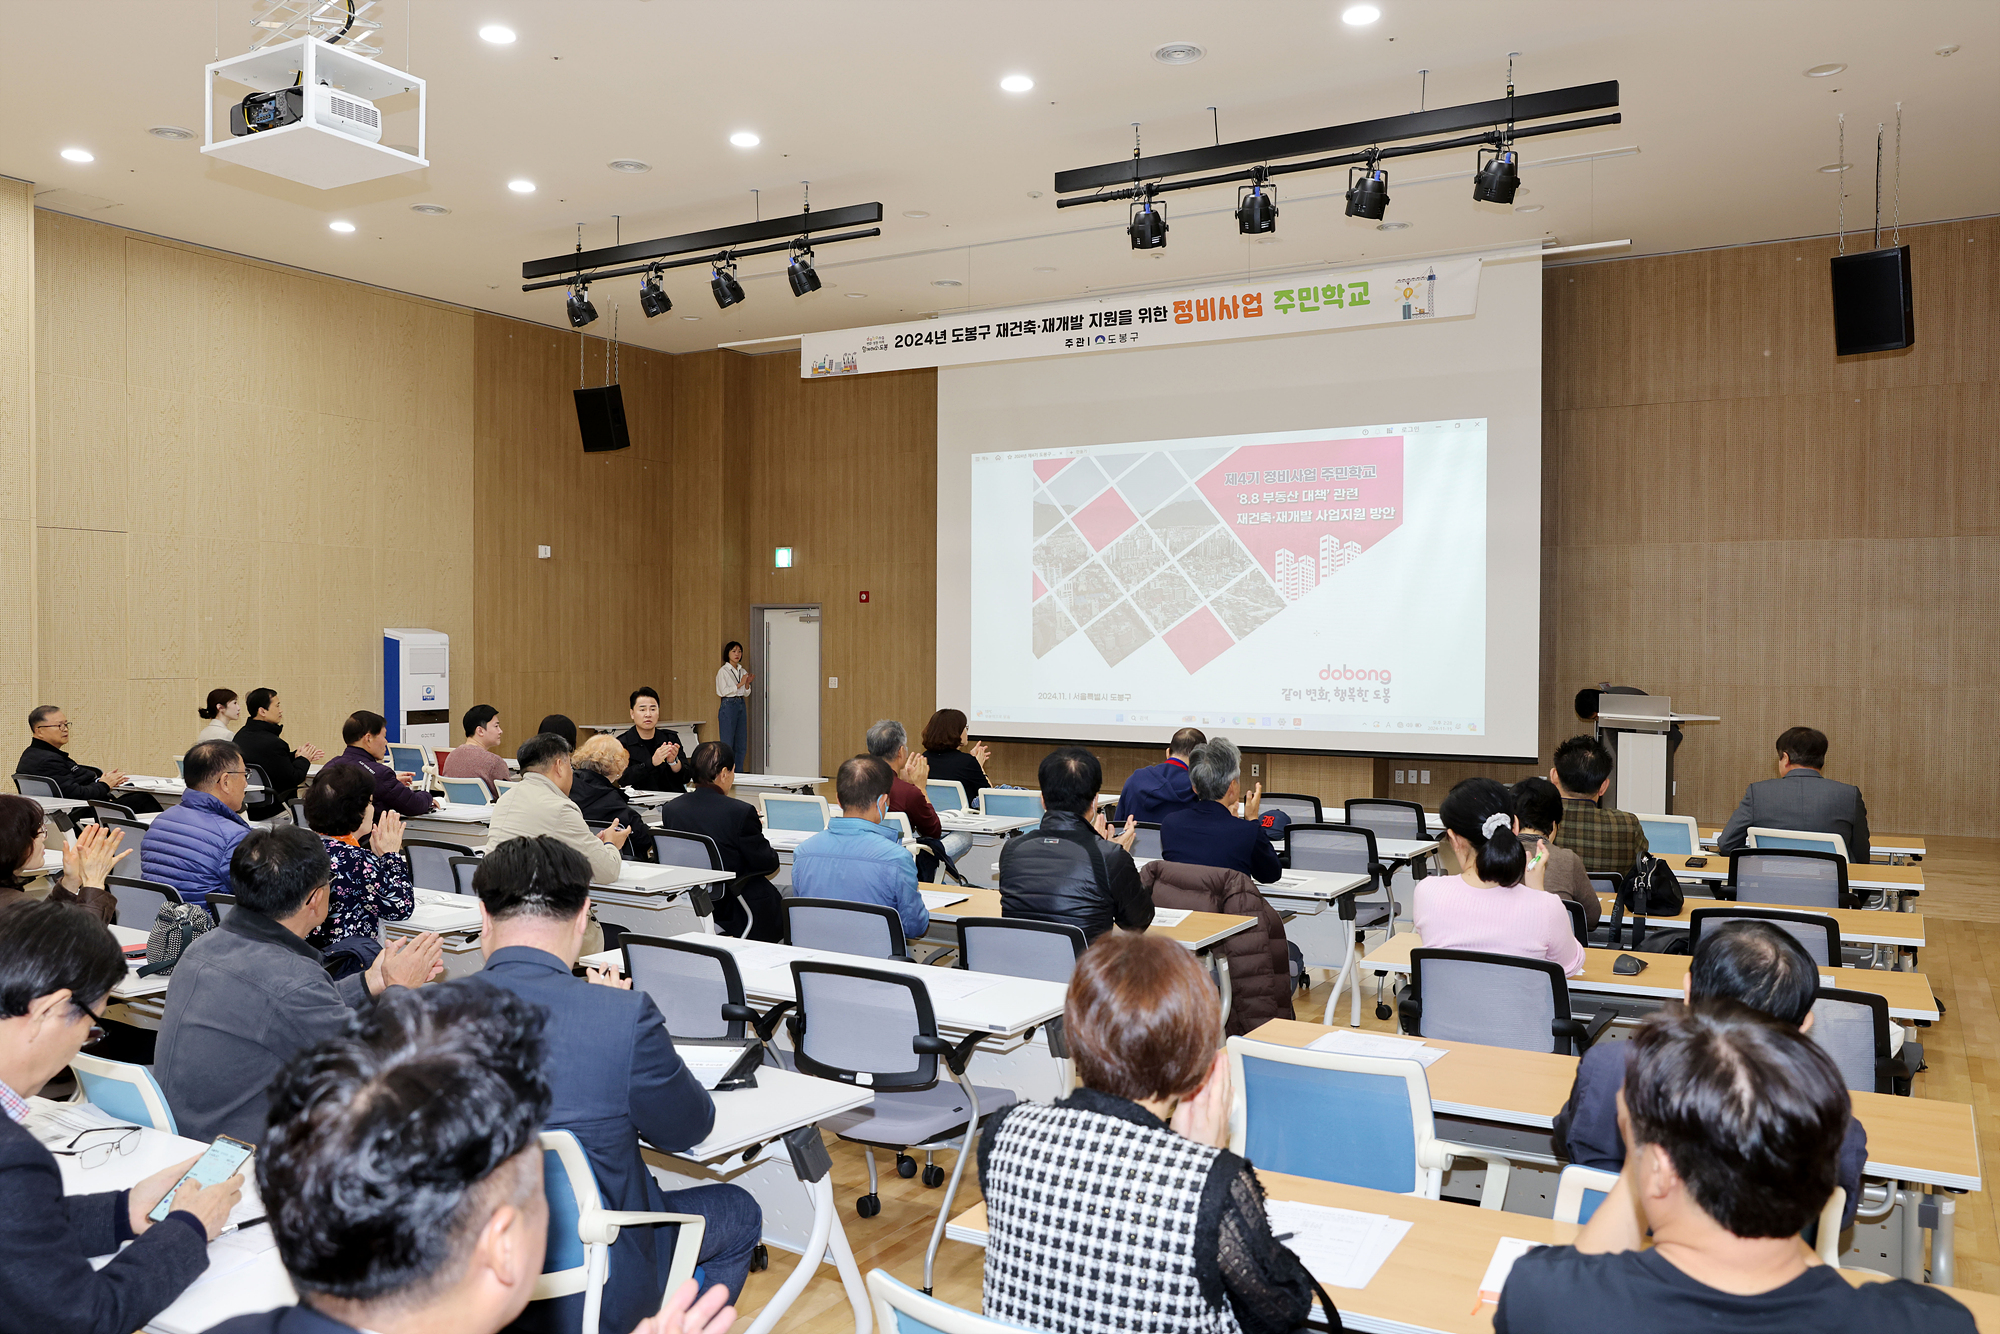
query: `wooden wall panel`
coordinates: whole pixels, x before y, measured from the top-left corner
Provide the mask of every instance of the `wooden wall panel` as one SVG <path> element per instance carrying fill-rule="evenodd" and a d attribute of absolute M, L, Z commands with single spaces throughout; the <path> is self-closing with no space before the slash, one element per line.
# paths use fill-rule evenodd
<path fill-rule="evenodd" d="M 0 621 L 10 632 L 0 636 L 0 726 L 25 730 L 25 716 L 34 703 L 38 625 L 35 511 L 38 489 L 36 464 L 38 344 L 41 338 L 34 300 L 36 261 L 32 184 L 0 178 Z"/>

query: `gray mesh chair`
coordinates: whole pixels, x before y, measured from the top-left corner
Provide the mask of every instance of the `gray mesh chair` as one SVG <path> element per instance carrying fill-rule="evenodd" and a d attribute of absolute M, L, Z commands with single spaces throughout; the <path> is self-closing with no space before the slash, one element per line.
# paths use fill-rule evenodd
<path fill-rule="evenodd" d="M 1419 840 L 1428 838 L 1424 807 L 1418 802 L 1395 799 L 1369 798 L 1351 798 L 1344 803 L 1347 823 L 1372 830 L 1381 838 Z"/>
<path fill-rule="evenodd" d="M 1158 823 L 1137 823 L 1135 826 L 1136 838 L 1130 854 L 1134 859 L 1158 859 L 1163 857 L 1161 827 Z"/>
<path fill-rule="evenodd" d="M 477 857 L 454 856 L 447 859 L 452 878 L 452 888 L 450 892 L 475 898 L 474 878 L 482 860 Z"/>
<path fill-rule="evenodd" d="M 1288 815 L 1293 823 L 1319 824 L 1324 822 L 1322 803 L 1318 797 L 1306 794 L 1267 792 L 1261 798 L 1261 811 L 1282 811 Z"/>
<path fill-rule="evenodd" d="M 880 1212 L 874 1148 L 956 1148 L 955 1162 L 926 1253 L 924 1289 L 931 1290 L 934 1261 L 980 1120 L 1016 1102 L 1016 1095 L 1008 1089 L 973 1085 L 965 1068 L 982 1035 L 975 1033 L 954 1044 L 939 1035 L 928 991 L 919 976 L 822 962 L 796 961 L 790 965 L 799 1009 L 787 1022 L 800 1073 L 873 1088 L 873 1103 L 821 1122 L 842 1139 L 864 1146 L 869 1171 L 869 1193 L 857 1200 L 857 1210 L 864 1219 Z M 923 1173 L 928 1188 L 944 1184 L 944 1171 L 930 1162 Z M 940 1058 L 951 1081 L 940 1079 Z"/>
<path fill-rule="evenodd" d="M 1807 850 L 1781 849 L 1756 849 L 1730 852 L 1728 878 L 1723 888 L 1738 902 L 1778 904 L 1810 908 L 1844 908 L 1856 906 L 1848 891 L 1847 862 L 1836 854 Z"/>
<path fill-rule="evenodd" d="M 898 911 L 885 905 L 824 898 L 792 898 L 783 900 L 788 943 L 798 947 L 880 959 L 910 960 Z"/>
<path fill-rule="evenodd" d="M 719 847 L 712 838 L 702 834 L 651 828 L 634 832 L 634 838 L 648 836 L 652 838 L 657 863 L 663 866 L 678 866 L 717 871 L 724 869 Z M 713 895 L 720 891 L 713 887 L 696 886 L 687 891 L 690 902 L 701 921 L 703 930 L 711 934 L 716 933 L 713 921 Z M 746 919 L 752 916 L 745 903 Z M 746 933 L 750 923 L 746 920 Z"/>
<path fill-rule="evenodd" d="M 1615 1009 L 1602 1009 L 1586 1023 L 1573 1018 L 1563 969 L 1551 961 L 1459 950 L 1418 948 L 1411 952 L 1411 984 L 1400 1005 L 1403 1031 L 1421 1036 L 1523 1050 L 1581 1055 L 1616 1017 Z"/>
<path fill-rule="evenodd" d="M 662 1012 L 669 1032 L 679 1039 L 744 1041 L 747 1025 L 761 1041 L 768 1043 L 779 1020 L 794 1004 L 784 1000 L 762 1015 L 748 1004 L 736 958 L 723 947 L 677 939 L 627 934 L 620 944 L 626 973 L 635 988 L 648 994 Z"/>
<path fill-rule="evenodd" d="M 956 923 L 960 957 L 966 970 L 1067 984 L 1087 943 L 1081 929 L 1070 925 L 1015 918 L 981 917 L 959 917 Z"/>
<path fill-rule="evenodd" d="M 98 822 L 106 827 L 121 830 L 124 834 L 120 849 L 130 848 L 132 856 L 123 863 L 136 869 L 140 862 L 144 843 L 149 826 L 135 819 L 126 819 L 114 816 L 100 816 Z"/>
<path fill-rule="evenodd" d="M 291 816 L 293 823 L 298 827 L 304 829 L 310 829 L 310 825 L 305 812 L 305 803 L 302 797 L 288 800 L 284 803 Z"/>
<path fill-rule="evenodd" d="M 206 897 L 206 903 L 210 911 L 215 918 L 218 926 L 224 923 L 236 905 L 235 895 L 216 892 L 210 892 Z"/>
<path fill-rule="evenodd" d="M 1793 936 L 1819 967 L 1839 967 L 1842 963 L 1837 922 L 1831 917 L 1819 914 L 1771 909 L 1717 907 L 1694 909 L 1690 915 L 1689 953 L 1698 947 L 1704 930 L 1712 932 L 1728 922 L 1746 920 L 1767 922 Z"/>
<path fill-rule="evenodd" d="M 30 797 L 43 797 L 61 799 L 62 795 L 59 787 L 53 780 L 40 776 L 17 773 L 12 776 L 18 795 Z"/>
<path fill-rule="evenodd" d="M 1578 943 L 1588 947 L 1589 943 L 1588 917 L 1582 905 L 1564 897 L 1561 901 L 1569 916 L 1572 932 Z"/>
<path fill-rule="evenodd" d="M 1912 1075 L 1925 1067 L 1922 1044 L 1906 1040 L 1900 1051 L 1892 1056 L 1890 1026 L 1886 999 L 1873 993 L 1821 987 L 1812 1009 L 1813 1025 L 1809 1035 L 1834 1060 L 1848 1089 L 1910 1096 Z"/>
<path fill-rule="evenodd" d="M 142 880 L 135 877 L 108 876 L 105 885 L 117 901 L 116 921 L 118 925 L 142 931 L 150 931 L 161 908 L 170 903 L 180 903 L 184 901 L 176 887 L 163 882 Z"/>
<path fill-rule="evenodd" d="M 88 805 L 94 817 L 101 823 L 107 823 L 113 819 L 131 823 L 139 823 L 136 812 L 129 806 L 110 801 L 91 799 Z"/>
<path fill-rule="evenodd" d="M 426 839 L 404 838 L 402 847 L 410 866 L 413 886 L 451 894 L 458 891 L 450 863 L 454 857 L 475 857 L 475 849 L 466 845 Z"/>
<path fill-rule="evenodd" d="M 1370 875 L 1371 886 L 1363 893 L 1342 897 L 1338 902 L 1339 916 L 1350 924 L 1349 961 L 1358 956 L 1367 931 L 1380 930 L 1385 936 L 1393 934 L 1398 912 L 1392 877 L 1376 855 L 1376 833 L 1365 827 L 1347 824 L 1290 824 L 1285 836 L 1284 861 L 1290 869 Z M 1343 965 L 1343 975 L 1353 983 L 1351 1024 L 1358 1025 L 1360 1014 L 1360 986 L 1358 969 Z M 1341 983 L 1338 978 L 1327 999 L 1323 1022 L 1331 1025 Z M 1381 998 L 1381 984 L 1378 980 L 1377 1017 L 1387 1019 L 1390 1013 Z"/>

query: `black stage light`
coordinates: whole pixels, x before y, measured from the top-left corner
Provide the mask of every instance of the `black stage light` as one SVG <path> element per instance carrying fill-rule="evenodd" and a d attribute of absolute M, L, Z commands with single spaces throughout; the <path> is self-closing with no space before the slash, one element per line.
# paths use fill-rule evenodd
<path fill-rule="evenodd" d="M 711 289 L 718 307 L 725 309 L 744 300 L 744 292 L 734 273 L 734 259 L 712 266 Z"/>
<path fill-rule="evenodd" d="M 1345 216 L 1375 220 L 1383 219 L 1390 199 L 1388 192 L 1386 172 L 1372 164 L 1364 168 L 1350 168 L 1350 184 L 1346 194 Z"/>
<path fill-rule="evenodd" d="M 810 249 L 804 249 L 794 253 L 788 265 L 787 277 L 795 297 L 801 297 L 821 289 L 822 283 L 814 268 Z"/>
<path fill-rule="evenodd" d="M 1473 197 L 1475 201 L 1502 204 L 1512 204 L 1520 184 L 1517 153 L 1510 149 L 1497 147 L 1492 150 L 1481 150 L 1474 180 Z"/>
<path fill-rule="evenodd" d="M 659 273 L 655 272 L 647 275 L 642 281 L 640 289 L 640 302 L 646 318 L 650 318 L 669 312 L 672 308 L 671 298 L 664 290 Z"/>
<path fill-rule="evenodd" d="M 1235 212 L 1241 234 L 1249 235 L 1275 232 L 1278 212 L 1273 194 L 1267 193 L 1268 187 L 1260 182 L 1248 187 L 1248 193 L 1240 192 L 1239 204 Z"/>
<path fill-rule="evenodd" d="M 587 284 L 571 287 L 566 303 L 568 317 L 573 327 L 581 328 L 598 319 L 598 313 L 588 297 L 588 288 Z"/>
<path fill-rule="evenodd" d="M 1166 234 L 1169 229 L 1163 213 L 1149 200 L 1132 206 L 1128 227 L 1131 247 L 1136 250 L 1142 250 L 1163 248 L 1166 243 Z"/>

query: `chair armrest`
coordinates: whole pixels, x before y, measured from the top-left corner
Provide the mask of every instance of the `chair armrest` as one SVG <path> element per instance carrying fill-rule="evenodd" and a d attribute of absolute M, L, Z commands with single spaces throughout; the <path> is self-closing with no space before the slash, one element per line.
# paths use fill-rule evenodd
<path fill-rule="evenodd" d="M 721 1017 L 729 1021 L 757 1025 L 763 1017 L 751 1006 L 725 1002 L 720 1009 Z"/>
<path fill-rule="evenodd" d="M 778 1003 L 760 1017 L 752 1018 L 753 1026 L 760 1039 L 767 1044 L 772 1040 L 779 1020 L 788 1011 L 796 1007 L 796 1001 L 786 1000 Z M 799 1036 L 796 1025 L 788 1025 L 796 1042 Z"/>
<path fill-rule="evenodd" d="M 1445 1160 L 1442 1166 L 1448 1170 L 1451 1158 L 1465 1157 L 1484 1162 L 1487 1167 L 1480 1206 L 1483 1210 L 1503 1210 L 1511 1172 L 1511 1161 L 1506 1155 L 1492 1149 L 1472 1146 L 1441 1140 L 1433 1141 L 1433 1148 L 1442 1151 Z"/>
<path fill-rule="evenodd" d="M 580 1237 L 588 1244 L 610 1244 L 616 1241 L 619 1229 L 626 1226 L 645 1226 L 671 1224 L 705 1229 L 705 1217 L 695 1214 L 597 1210 L 584 1212 L 579 1218 L 578 1229 Z"/>
<path fill-rule="evenodd" d="M 981 1033 L 971 1033 L 955 1045 L 941 1036 L 921 1034 L 912 1037 L 912 1046 L 914 1053 L 941 1056 L 953 1074 L 962 1077 L 972 1052 L 986 1035 Z"/>
<path fill-rule="evenodd" d="M 1574 1055 L 1581 1056 L 1600 1038 L 1602 1034 L 1619 1016 L 1615 1009 L 1607 1006 L 1600 1009 L 1586 1021 L 1579 1021 L 1572 1017 L 1559 1017 L 1551 1022 L 1552 1036 L 1570 1039 L 1575 1049 Z"/>
<path fill-rule="evenodd" d="M 1402 1033 L 1415 1036 L 1421 1036 L 1421 1024 L 1422 1006 L 1421 1001 L 1412 995 L 1405 995 L 1398 1001 L 1399 1028 Z"/>

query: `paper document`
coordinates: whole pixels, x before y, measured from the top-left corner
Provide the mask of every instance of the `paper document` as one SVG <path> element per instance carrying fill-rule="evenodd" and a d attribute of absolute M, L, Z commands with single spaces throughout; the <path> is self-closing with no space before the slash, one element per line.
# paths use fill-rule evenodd
<path fill-rule="evenodd" d="M 746 972 L 772 970 L 786 971 L 793 960 L 809 960 L 818 957 L 814 952 L 773 944 L 758 943 L 731 949 L 740 969 Z"/>
<path fill-rule="evenodd" d="M 995 975 L 945 968 L 924 968 L 921 973 L 921 979 L 932 996 L 953 999 L 963 999 L 998 984 L 1003 979 Z"/>
<path fill-rule="evenodd" d="M 1161 908 L 1155 907 L 1151 925 L 1166 927 L 1174 927 L 1183 924 L 1193 910 Z"/>
<path fill-rule="evenodd" d="M 1356 1056 L 1389 1059 L 1415 1060 L 1427 1067 L 1447 1054 L 1447 1049 L 1430 1047 L 1420 1041 L 1383 1034 L 1342 1029 L 1327 1034 L 1308 1045 L 1307 1049 Z"/>
<path fill-rule="evenodd" d="M 946 890 L 921 889 L 919 892 L 927 910 L 933 912 L 967 900 L 969 895 Z"/>
<path fill-rule="evenodd" d="M 1542 1243 L 1504 1236 L 1496 1245 L 1494 1253 L 1481 1281 L 1479 1297 L 1483 1303 L 1497 1303 L 1508 1276 L 1516 1260 Z"/>
<path fill-rule="evenodd" d="M 727 1045 L 703 1045 L 682 1042 L 675 1044 L 675 1050 L 704 1089 L 711 1090 L 742 1060 L 750 1043 Z"/>
<path fill-rule="evenodd" d="M 1366 1288 L 1413 1224 L 1382 1215 L 1288 1201 L 1269 1201 L 1266 1208 L 1272 1231 L 1324 1286 L 1354 1289 Z"/>
<path fill-rule="evenodd" d="M 39 1142 L 48 1147 L 65 1147 L 77 1136 L 87 1131 L 128 1126 L 133 1124 L 110 1115 L 91 1103 L 61 1103 L 33 1097 L 29 1102 L 29 1115 L 23 1125 Z"/>

